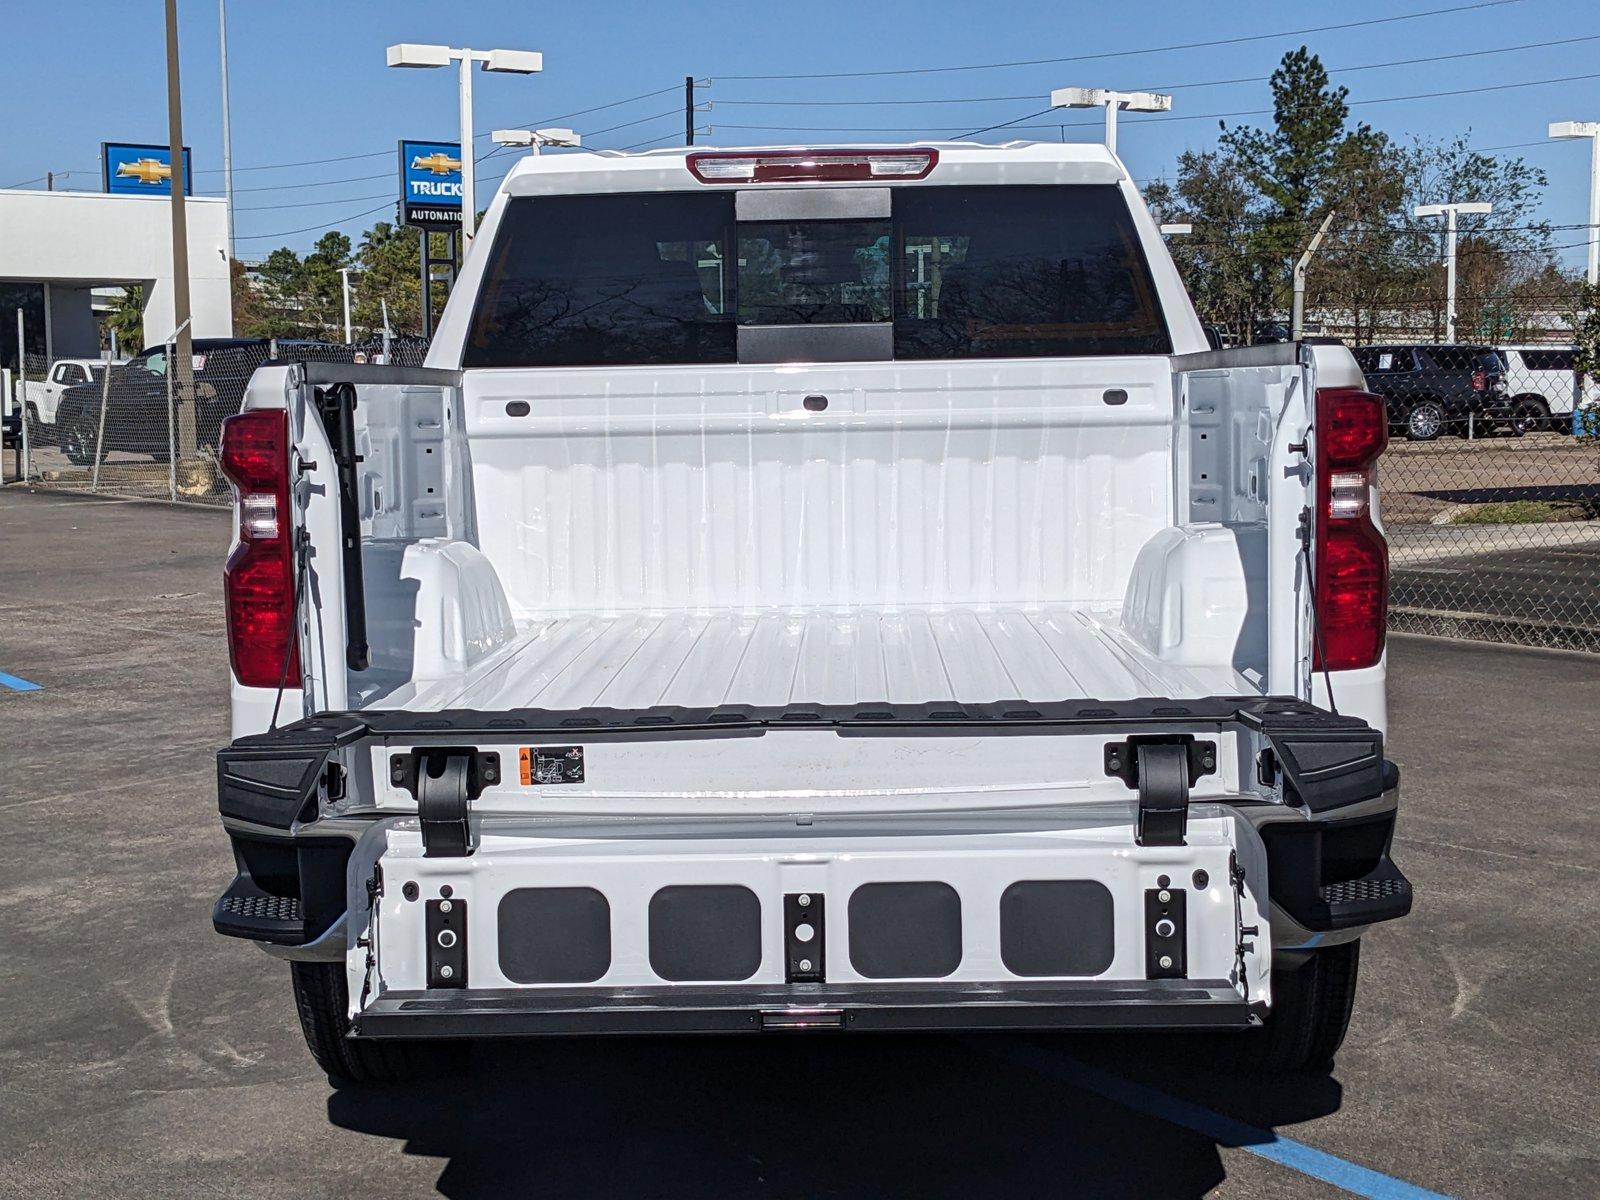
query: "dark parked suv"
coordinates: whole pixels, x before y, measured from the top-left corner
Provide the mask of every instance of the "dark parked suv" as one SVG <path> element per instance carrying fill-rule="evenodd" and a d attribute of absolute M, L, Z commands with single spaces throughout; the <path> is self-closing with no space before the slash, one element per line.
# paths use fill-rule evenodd
<path fill-rule="evenodd" d="M 55 424 L 69 460 L 81 466 L 93 461 L 100 428 L 102 398 L 105 404 L 104 438 L 107 451 L 123 451 L 165 459 L 169 453 L 167 347 L 155 345 L 112 372 L 111 383 L 103 398 L 101 382 L 77 385 L 64 391 Z M 223 418 L 238 412 L 249 380 L 256 368 L 264 363 L 316 360 L 350 361 L 351 348 L 318 341 L 256 338 L 196 338 L 193 343 L 196 436 L 200 447 L 215 447 Z"/>
<path fill-rule="evenodd" d="M 1512 418 L 1512 403 L 1504 382 L 1504 363 L 1490 346 L 1469 345 L 1393 344 L 1353 348 L 1353 352 L 1369 389 L 1385 398 L 1391 428 L 1414 441 L 1433 440 L 1447 429 L 1465 437 L 1470 431 L 1487 434 L 1502 427 L 1519 436 L 1526 430 Z"/>

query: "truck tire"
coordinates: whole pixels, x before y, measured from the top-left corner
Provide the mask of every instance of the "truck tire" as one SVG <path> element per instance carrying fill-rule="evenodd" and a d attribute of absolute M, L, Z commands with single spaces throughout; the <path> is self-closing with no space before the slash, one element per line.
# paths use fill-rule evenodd
<path fill-rule="evenodd" d="M 1548 407 L 1541 398 L 1534 396 L 1522 396 L 1515 399 L 1510 423 L 1513 434 L 1520 437 L 1529 432 L 1539 432 L 1551 428 L 1551 417 Z"/>
<path fill-rule="evenodd" d="M 290 963 L 295 1000 L 304 1038 L 313 1057 L 336 1087 L 388 1083 L 450 1074 L 459 1068 L 471 1046 L 464 1042 L 359 1041 L 348 1038 L 348 993 L 343 963 Z"/>
<path fill-rule="evenodd" d="M 1261 1072 L 1285 1072 L 1327 1069 L 1345 1038 L 1356 994 L 1360 947 L 1359 940 L 1313 951 L 1304 963 L 1287 971 L 1275 967 L 1273 974 L 1273 1004 L 1262 1028 L 1244 1035 L 1246 1046 L 1244 1065 Z"/>
<path fill-rule="evenodd" d="M 1429 441 L 1437 439 L 1445 426 L 1445 415 L 1443 407 L 1436 401 L 1427 398 L 1412 405 L 1406 415 L 1406 436 L 1409 441 Z"/>
<path fill-rule="evenodd" d="M 93 427 L 86 428 L 81 419 L 73 421 L 66 429 L 62 436 L 61 443 L 69 462 L 76 466 L 88 466 L 94 461 L 97 429 Z"/>

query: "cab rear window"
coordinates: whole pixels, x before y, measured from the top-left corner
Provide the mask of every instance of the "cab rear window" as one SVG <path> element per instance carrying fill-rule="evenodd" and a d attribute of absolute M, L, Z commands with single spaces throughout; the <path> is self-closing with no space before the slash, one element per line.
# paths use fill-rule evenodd
<path fill-rule="evenodd" d="M 1153 280 L 1124 198 L 1115 186 L 908 187 L 894 190 L 889 218 L 737 222 L 733 190 L 520 198 L 509 203 L 491 254 L 464 352 L 465 367 L 700 364 L 737 362 L 740 326 L 875 325 L 891 327 L 894 359 L 990 358 L 1170 353 L 1171 344 Z"/>

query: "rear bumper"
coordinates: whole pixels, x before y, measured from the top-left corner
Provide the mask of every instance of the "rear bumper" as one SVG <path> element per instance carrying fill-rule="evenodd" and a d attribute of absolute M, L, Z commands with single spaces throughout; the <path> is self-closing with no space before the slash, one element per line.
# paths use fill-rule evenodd
<path fill-rule="evenodd" d="M 352 1033 L 361 1038 L 481 1038 L 501 1036 L 752 1033 L 779 1031 L 831 1032 L 981 1030 L 1044 1028 L 1248 1029 L 1261 1019 L 1228 981 L 1153 980 L 1141 982 L 1064 981 L 1047 984 L 956 985 L 795 985 L 729 988 L 663 988 L 543 990 L 515 989 L 391 992 L 372 1002 L 354 1019 Z"/>

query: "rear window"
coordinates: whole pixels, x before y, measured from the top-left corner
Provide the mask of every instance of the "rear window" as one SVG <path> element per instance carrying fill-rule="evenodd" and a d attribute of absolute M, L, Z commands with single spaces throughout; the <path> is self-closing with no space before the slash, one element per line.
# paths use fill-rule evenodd
<path fill-rule="evenodd" d="M 1570 372 L 1575 370 L 1576 351 L 1571 349 L 1558 349 L 1554 350 L 1520 350 L 1520 356 L 1526 369 L 1536 371 L 1551 371 Z"/>
<path fill-rule="evenodd" d="M 1361 370 L 1366 373 L 1381 372 L 1410 371 L 1414 365 L 1411 351 L 1405 348 L 1367 347 L 1354 351 L 1354 355 Z"/>
<path fill-rule="evenodd" d="M 736 222 L 734 191 L 518 198 L 508 205 L 487 269 L 462 360 L 465 367 L 498 367 L 730 363 L 738 360 L 738 327 L 837 324 L 890 326 L 895 359 L 1164 354 L 1172 349 L 1152 278 L 1125 200 L 1116 186 L 926 187 L 895 190 L 890 218 Z"/>
<path fill-rule="evenodd" d="M 1480 369 L 1492 372 L 1503 371 L 1503 366 L 1498 355 L 1492 349 L 1473 347 L 1429 347 L 1425 352 L 1437 368 L 1446 371 L 1475 371 Z"/>

